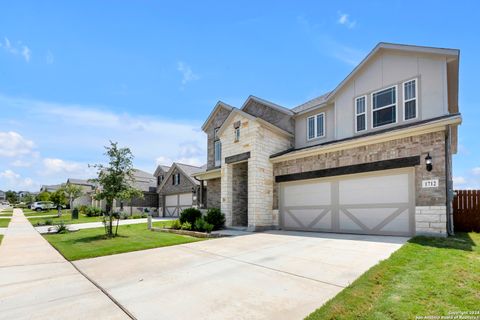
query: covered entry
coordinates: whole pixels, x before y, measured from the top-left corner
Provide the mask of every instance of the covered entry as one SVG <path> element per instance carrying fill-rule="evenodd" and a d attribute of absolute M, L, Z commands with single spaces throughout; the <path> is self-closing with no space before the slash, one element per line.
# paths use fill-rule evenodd
<path fill-rule="evenodd" d="M 283 229 L 290 230 L 317 231 L 385 235 L 414 235 L 414 169 L 407 169 L 389 170 L 358 174 L 280 183 L 280 224 Z"/>
<path fill-rule="evenodd" d="M 193 201 L 193 197 L 191 192 L 187 193 L 168 195 L 165 196 L 165 204 L 164 217 L 178 217 L 183 209 L 192 207 Z"/>

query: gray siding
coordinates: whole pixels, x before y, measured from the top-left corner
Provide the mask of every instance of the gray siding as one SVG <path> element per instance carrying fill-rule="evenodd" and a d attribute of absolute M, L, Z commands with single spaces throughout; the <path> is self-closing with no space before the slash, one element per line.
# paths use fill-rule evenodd
<path fill-rule="evenodd" d="M 297 117 L 296 121 L 295 134 L 295 147 L 298 148 L 315 145 L 321 143 L 327 142 L 335 139 L 335 116 L 334 107 L 332 103 L 331 105 L 318 109 L 310 112 Z M 307 120 L 309 116 L 315 115 L 321 113 L 325 113 L 325 137 L 312 139 L 313 140 L 307 140 Z"/>

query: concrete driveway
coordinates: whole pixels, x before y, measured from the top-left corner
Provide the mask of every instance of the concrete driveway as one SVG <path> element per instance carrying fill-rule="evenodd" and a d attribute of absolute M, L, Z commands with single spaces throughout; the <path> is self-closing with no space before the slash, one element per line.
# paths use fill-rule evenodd
<path fill-rule="evenodd" d="M 387 258 L 405 242 L 408 238 L 372 236 L 328 234 L 273 231 L 219 239 L 78 261 L 74 264 L 104 288 L 138 319 L 302 319 L 335 295 L 364 272 L 381 260 Z"/>

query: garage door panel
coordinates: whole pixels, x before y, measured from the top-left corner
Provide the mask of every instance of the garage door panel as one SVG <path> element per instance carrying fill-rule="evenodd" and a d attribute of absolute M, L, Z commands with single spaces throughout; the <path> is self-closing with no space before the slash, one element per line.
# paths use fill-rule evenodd
<path fill-rule="evenodd" d="M 184 194 L 179 194 L 179 205 L 184 206 L 191 206 L 192 204 L 192 193 L 182 193 Z"/>
<path fill-rule="evenodd" d="M 165 202 L 166 206 L 177 206 L 178 202 L 178 196 L 176 195 L 167 195 L 165 198 Z"/>
<path fill-rule="evenodd" d="M 289 185 L 285 187 L 285 201 L 291 206 L 326 205 L 330 205 L 331 193 L 331 186 L 330 182 L 325 182 L 321 183 L 313 183 L 297 184 Z M 311 197 L 313 193 L 315 196 Z"/>
<path fill-rule="evenodd" d="M 408 202 L 409 197 L 408 192 L 409 188 L 408 183 L 409 183 L 408 174 L 400 174 L 398 175 L 393 175 L 373 177 L 368 177 L 344 180 L 339 182 L 339 192 L 340 204 L 361 204 L 403 202 Z"/>
<path fill-rule="evenodd" d="M 280 184 L 280 204 L 281 224 L 283 228 L 294 230 L 323 231 L 368 234 L 403 235 L 410 235 L 414 232 L 413 211 L 414 188 L 413 179 L 413 170 L 407 169 L 393 171 L 377 172 L 370 174 L 361 174 L 332 178 Z"/>

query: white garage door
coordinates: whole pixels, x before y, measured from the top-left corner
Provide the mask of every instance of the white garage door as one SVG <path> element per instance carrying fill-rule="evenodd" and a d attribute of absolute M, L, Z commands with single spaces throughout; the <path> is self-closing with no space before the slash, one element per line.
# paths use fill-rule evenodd
<path fill-rule="evenodd" d="M 168 195 L 165 198 L 165 217 L 178 217 L 183 209 L 192 207 L 193 202 L 192 193 L 184 193 L 180 194 Z"/>
<path fill-rule="evenodd" d="M 320 231 L 331 232 L 388 235 L 412 235 L 414 231 L 414 194 L 413 169 L 401 169 L 336 177 L 280 183 L 280 225 L 287 230 Z"/>

